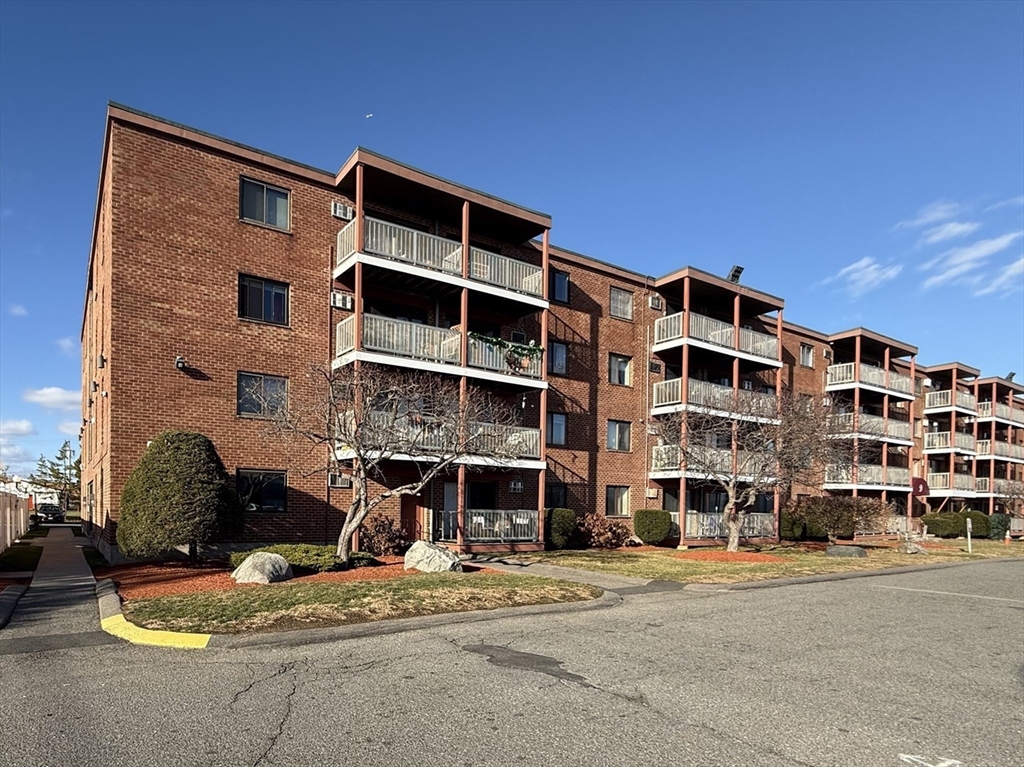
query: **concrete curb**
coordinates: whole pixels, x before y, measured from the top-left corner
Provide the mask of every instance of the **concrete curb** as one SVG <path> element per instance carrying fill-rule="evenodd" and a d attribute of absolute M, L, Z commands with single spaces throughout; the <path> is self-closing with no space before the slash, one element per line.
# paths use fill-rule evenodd
<path fill-rule="evenodd" d="M 845 580 L 859 578 L 877 577 L 919 572 L 981 564 L 1023 561 L 1020 557 L 999 557 L 965 562 L 948 562 L 875 570 L 846 572 L 780 579 L 774 579 L 728 584 L 691 584 L 687 585 L 708 587 L 700 590 L 741 591 Z"/>
<path fill-rule="evenodd" d="M 21 596 L 28 590 L 28 586 L 24 585 L 11 585 L 0 591 L 0 629 L 4 628 L 9 621 Z"/>
<path fill-rule="evenodd" d="M 107 633 L 133 644 L 190 649 L 202 649 L 208 645 L 211 635 L 168 631 L 157 631 L 143 628 L 131 623 L 125 619 L 122 612 L 121 601 L 111 580 L 106 579 L 97 582 L 96 587 L 101 627 Z"/>
<path fill-rule="evenodd" d="M 97 582 L 96 588 L 102 629 L 108 633 L 134 644 L 194 649 L 219 648 L 241 648 L 261 646 L 294 646 L 370 636 L 379 636 L 437 627 L 543 614 L 571 613 L 613 607 L 621 603 L 623 599 L 617 593 L 605 590 L 600 597 L 580 602 L 559 603 L 442 614 L 335 627 L 296 630 L 253 635 L 199 634 L 145 629 L 129 622 L 123 616 L 120 598 L 111 580 L 106 579 Z"/>

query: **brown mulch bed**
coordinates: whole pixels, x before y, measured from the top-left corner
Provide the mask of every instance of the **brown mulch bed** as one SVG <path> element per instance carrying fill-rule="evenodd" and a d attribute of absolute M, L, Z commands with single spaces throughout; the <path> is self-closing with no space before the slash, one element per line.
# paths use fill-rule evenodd
<path fill-rule="evenodd" d="M 97 568 L 94 573 L 97 580 L 107 578 L 112 579 L 122 599 L 128 600 L 252 587 L 257 584 L 237 584 L 230 578 L 231 568 L 220 565 L 205 565 L 190 567 L 177 563 L 157 563 Z M 379 557 L 383 564 L 342 571 L 320 573 L 297 577 L 286 583 L 338 583 L 377 580 L 385 580 L 421 574 L 415 570 L 405 571 L 403 557 Z M 499 571 L 462 563 L 466 573 L 484 572 L 494 574 Z"/>
<path fill-rule="evenodd" d="M 732 552 L 720 550 L 695 550 L 689 551 L 676 552 L 674 556 L 681 559 L 716 562 L 761 563 L 776 563 L 788 561 L 782 557 L 756 552 Z"/>
<path fill-rule="evenodd" d="M 29 585 L 32 579 L 30 578 L 0 578 L 0 591 L 1 591 L 8 586 L 15 585 Z"/>

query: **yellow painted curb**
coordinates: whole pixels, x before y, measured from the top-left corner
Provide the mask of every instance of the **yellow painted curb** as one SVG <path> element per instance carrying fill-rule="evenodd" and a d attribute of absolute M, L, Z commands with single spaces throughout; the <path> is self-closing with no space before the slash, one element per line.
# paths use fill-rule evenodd
<path fill-rule="evenodd" d="M 105 632 L 134 644 L 170 647 L 200 649 L 206 648 L 212 635 L 206 634 L 186 633 L 148 629 L 140 627 L 127 621 L 122 614 L 117 614 L 101 620 L 101 627 Z"/>

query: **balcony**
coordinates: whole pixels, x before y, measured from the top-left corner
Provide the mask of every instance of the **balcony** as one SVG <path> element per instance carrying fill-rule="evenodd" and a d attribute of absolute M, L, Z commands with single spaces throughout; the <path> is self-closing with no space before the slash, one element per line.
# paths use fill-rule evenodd
<path fill-rule="evenodd" d="M 1001 478 L 997 478 L 991 481 L 989 477 L 979 477 L 976 481 L 976 489 L 978 493 L 991 494 L 1003 497 L 1013 497 L 1017 498 L 1024 497 L 1024 483 L 1016 480 Z"/>
<path fill-rule="evenodd" d="M 733 450 L 726 448 L 717 448 L 691 444 L 686 451 L 689 459 L 686 471 L 694 476 L 706 476 L 710 474 L 732 475 Z M 655 472 L 679 472 L 682 453 L 680 445 L 661 445 L 652 447 L 652 455 L 651 470 Z M 744 476 L 744 469 L 756 469 L 760 474 L 765 460 L 755 460 L 762 455 L 743 450 L 736 450 L 737 475 Z"/>
<path fill-rule="evenodd" d="M 889 419 L 869 413 L 860 413 L 857 419 L 857 425 L 855 430 L 853 413 L 845 413 L 829 416 L 829 424 L 835 431 L 834 436 L 848 436 L 855 433 L 864 436 L 905 441 L 911 441 L 911 427 L 910 422 L 893 419 Z"/>
<path fill-rule="evenodd" d="M 975 479 L 973 475 L 960 473 L 930 473 L 926 476 L 930 491 L 956 491 L 975 492 Z"/>
<path fill-rule="evenodd" d="M 1008 443 L 996 440 L 978 440 L 976 452 L 978 458 L 1005 458 L 1013 460 L 1020 460 L 1024 461 L 1024 445 Z"/>
<path fill-rule="evenodd" d="M 461 334 L 458 330 L 439 328 L 375 315 L 363 314 L 363 349 L 395 357 L 442 364 L 460 365 L 461 361 Z M 542 375 L 542 355 L 517 355 L 513 352 L 478 339 L 469 339 L 468 367 L 524 378 L 540 379 Z M 335 355 L 339 357 L 355 349 L 355 316 L 350 316 L 336 325 Z"/>
<path fill-rule="evenodd" d="M 511 543 L 534 542 L 539 540 L 539 514 L 537 510 L 521 510 L 465 509 L 464 517 L 463 541 L 469 543 Z M 438 531 L 440 540 L 453 543 L 457 538 L 458 512 L 453 510 L 431 512 L 440 518 L 437 526 L 431 528 Z"/>
<path fill-rule="evenodd" d="M 369 254 L 420 267 L 453 277 L 462 278 L 464 253 L 462 243 L 370 217 L 365 217 L 364 251 Z M 482 283 L 538 298 L 543 296 L 543 271 L 541 267 L 477 248 L 471 248 L 469 256 L 469 277 L 471 281 Z M 352 221 L 337 234 L 336 266 L 340 267 L 347 258 L 356 253 L 355 228 L 356 221 Z"/>
<path fill-rule="evenodd" d="M 739 413 L 753 417 L 773 418 L 777 416 L 777 397 L 773 394 L 743 389 L 737 391 L 739 406 L 734 408 L 734 391 L 731 387 L 695 379 L 688 379 L 688 389 L 687 404 L 732 413 L 738 409 Z M 653 391 L 653 406 L 658 407 L 682 404 L 682 379 L 676 378 L 654 384 Z"/>
<path fill-rule="evenodd" d="M 1024 426 L 1024 410 L 1013 408 L 1008 405 L 1001 403 L 996 403 L 989 401 L 986 401 L 977 403 L 977 411 L 979 420 L 986 420 L 996 418 Z"/>
<path fill-rule="evenodd" d="M 976 444 L 974 435 L 960 432 L 929 432 L 924 435 L 924 452 L 953 452 L 976 453 Z"/>
<path fill-rule="evenodd" d="M 430 458 L 451 448 L 458 440 L 451 429 L 451 425 L 432 423 L 419 419 L 399 418 L 390 413 L 373 411 L 368 413 L 366 421 L 360 430 L 369 449 L 375 445 L 381 449 L 396 450 L 407 450 L 415 455 L 403 455 L 402 459 L 414 459 L 419 456 Z M 466 452 L 471 455 L 512 457 L 524 459 L 539 459 L 541 454 L 540 447 L 540 429 L 527 427 L 471 421 L 467 425 Z M 351 427 L 352 410 L 341 417 L 349 419 L 350 426 L 345 432 L 352 434 L 355 430 Z"/>
<path fill-rule="evenodd" d="M 825 484 L 837 485 L 910 487 L 910 470 L 903 467 L 885 466 L 861 463 L 857 466 L 857 479 L 854 483 L 852 465 L 831 465 L 826 468 Z"/>
<path fill-rule="evenodd" d="M 925 399 L 925 412 L 958 409 L 975 413 L 977 409 L 977 402 L 975 397 L 967 392 L 947 390 L 927 392 Z"/>
<path fill-rule="evenodd" d="M 728 529 L 723 520 L 723 515 L 719 513 L 707 513 L 687 511 L 685 518 L 685 538 L 690 539 L 715 539 L 728 537 Z M 773 538 L 775 534 L 775 518 L 773 513 L 747 513 L 744 518 L 740 531 L 741 538 Z"/>
<path fill-rule="evenodd" d="M 905 396 L 913 399 L 913 381 L 910 377 L 874 366 L 861 363 L 859 367 L 859 381 L 856 375 L 855 362 L 830 365 L 827 369 L 826 391 L 851 388 L 861 385 L 868 386 Z"/>
<path fill-rule="evenodd" d="M 732 351 L 737 351 L 761 359 L 778 361 L 778 337 L 741 327 L 737 345 L 736 328 L 733 324 L 691 312 L 689 319 L 689 334 L 687 338 Z M 655 320 L 655 352 L 659 345 L 676 345 L 670 342 L 683 340 L 683 312 L 674 314 Z"/>

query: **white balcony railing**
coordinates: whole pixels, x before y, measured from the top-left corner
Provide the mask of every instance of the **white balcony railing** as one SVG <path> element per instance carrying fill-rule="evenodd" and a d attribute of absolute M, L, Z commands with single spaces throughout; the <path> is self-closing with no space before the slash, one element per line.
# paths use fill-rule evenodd
<path fill-rule="evenodd" d="M 536 428 L 502 425 L 490 423 L 474 423 L 469 426 L 474 432 L 471 444 L 485 454 L 498 455 L 514 455 L 520 458 L 540 459 L 540 430 Z"/>
<path fill-rule="evenodd" d="M 886 466 L 884 484 L 895 486 L 908 486 L 911 484 L 910 477 L 910 472 L 909 468 Z"/>
<path fill-rule="evenodd" d="M 951 409 L 955 402 L 955 407 L 971 411 L 975 411 L 977 406 L 976 398 L 967 392 L 947 390 L 941 390 L 927 393 L 925 397 L 925 409 Z"/>
<path fill-rule="evenodd" d="M 355 317 L 351 316 L 336 324 L 335 355 L 339 356 L 348 352 L 355 348 Z"/>
<path fill-rule="evenodd" d="M 519 375 L 534 378 L 540 378 L 542 374 L 542 355 L 538 354 L 520 356 L 493 344 L 482 341 L 477 338 L 470 338 L 468 342 L 468 365 L 472 367 Z"/>
<path fill-rule="evenodd" d="M 469 275 L 471 279 L 509 289 L 518 292 L 538 296 L 543 296 L 543 272 L 541 268 L 532 264 L 476 248 L 470 248 Z"/>
<path fill-rule="evenodd" d="M 975 480 L 973 476 L 969 474 L 955 473 L 928 473 L 927 480 L 930 490 L 950 490 L 973 491 L 975 488 Z"/>
<path fill-rule="evenodd" d="M 458 439 L 451 431 L 454 427 L 449 423 L 431 423 L 422 419 L 413 419 L 398 417 L 386 412 L 372 411 L 367 414 L 365 423 L 360 425 L 360 431 L 368 447 L 374 446 L 394 452 L 408 451 L 413 455 L 433 455 L 439 452 L 453 449 Z M 479 455 L 506 458 L 527 458 L 536 459 L 540 457 L 540 430 L 535 428 L 480 422 L 469 422 L 467 426 L 466 451 L 467 455 Z M 349 411 L 341 417 L 348 420 L 347 434 L 354 434 L 353 411 Z"/>
<path fill-rule="evenodd" d="M 728 534 L 728 529 L 723 520 L 723 515 L 719 513 L 708 513 L 689 511 L 686 514 L 685 528 L 686 538 L 691 539 L 726 538 Z M 744 518 L 740 533 L 743 538 L 770 538 L 775 536 L 775 519 L 773 513 L 747 513 Z"/>
<path fill-rule="evenodd" d="M 1009 497 L 1024 497 L 1024 482 L 1003 478 L 996 478 L 992 480 L 988 477 L 978 477 L 976 481 L 976 488 L 978 493 L 992 493 L 998 496 Z"/>
<path fill-rule="evenodd" d="M 533 542 L 539 540 L 539 515 L 537 510 L 508 510 L 466 509 L 464 513 L 465 527 L 464 540 L 471 542 Z"/>
<path fill-rule="evenodd" d="M 373 315 L 363 314 L 363 349 L 429 361 L 458 364 L 460 355 L 460 334 L 456 331 Z M 355 317 L 351 316 L 336 325 L 336 354 L 340 355 L 354 348 Z"/>
<path fill-rule="evenodd" d="M 732 471 L 732 449 L 716 448 L 698 445 L 689 445 L 686 451 L 687 464 L 686 469 L 696 474 L 716 474 L 729 475 Z M 682 456 L 680 445 L 659 445 L 652 448 L 652 471 L 679 471 Z M 761 474 L 763 461 L 756 460 L 758 455 L 739 449 L 736 454 L 737 462 L 737 474 L 743 475 L 746 469 Z"/>
<path fill-rule="evenodd" d="M 774 336 L 745 328 L 740 328 L 738 348 L 736 341 L 736 328 L 734 324 L 691 312 L 689 319 L 689 337 L 729 349 L 734 349 L 763 358 L 776 360 L 778 355 L 778 338 Z M 673 314 L 655 320 L 655 344 L 683 338 L 683 312 Z"/>
<path fill-rule="evenodd" d="M 924 450 L 940 450 L 957 449 L 969 452 L 974 452 L 976 448 L 975 440 L 973 435 L 961 432 L 929 432 L 924 435 Z"/>
<path fill-rule="evenodd" d="M 877 485 L 910 486 L 910 474 L 909 469 L 901 467 L 885 467 L 873 464 L 859 463 L 856 468 L 856 485 Z M 826 468 L 825 483 L 830 484 L 854 484 L 854 467 L 850 465 L 831 465 Z"/>
<path fill-rule="evenodd" d="M 657 471 L 675 471 L 679 469 L 680 465 L 680 445 L 659 445 L 652 448 L 652 470 Z"/>
<path fill-rule="evenodd" d="M 827 368 L 827 386 L 837 386 L 852 383 L 857 383 L 870 385 L 907 394 L 913 394 L 913 380 L 908 376 L 889 371 L 887 380 L 886 372 L 883 368 L 861 363 L 859 381 L 855 374 L 855 364 L 851 362 L 831 365 Z"/>
<path fill-rule="evenodd" d="M 730 412 L 734 412 L 733 399 L 734 392 L 731 387 L 691 378 L 688 382 L 688 404 Z M 775 417 L 777 413 L 777 399 L 774 394 L 743 389 L 739 389 L 738 394 L 739 413 L 764 417 Z M 680 404 L 682 400 L 682 379 L 678 378 L 655 383 L 653 389 L 653 403 L 655 407 L 666 405 Z"/>
<path fill-rule="evenodd" d="M 1013 444 L 995 440 L 978 440 L 976 451 L 979 457 L 987 457 L 992 456 L 1019 459 L 1024 460 L 1024 445 Z"/>
<path fill-rule="evenodd" d="M 988 401 L 977 403 L 977 410 L 979 419 L 985 419 L 998 418 L 1020 424 L 1024 426 L 1024 410 L 1017 408 L 1013 408 L 1006 404 Z"/>
<path fill-rule="evenodd" d="M 907 421 L 890 418 L 887 423 L 886 430 L 887 436 L 894 439 L 910 440 L 912 432 L 911 422 Z"/>

